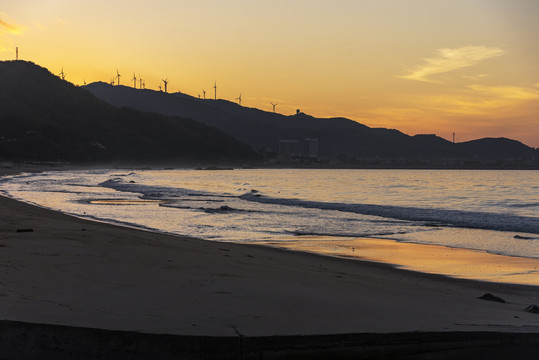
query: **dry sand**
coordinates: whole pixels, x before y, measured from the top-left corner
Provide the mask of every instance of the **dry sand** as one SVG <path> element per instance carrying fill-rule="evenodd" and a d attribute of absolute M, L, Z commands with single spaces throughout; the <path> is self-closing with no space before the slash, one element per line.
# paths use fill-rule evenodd
<path fill-rule="evenodd" d="M 528 305 L 539 304 L 539 287 L 461 280 L 397 269 L 387 265 L 364 261 L 348 260 L 258 246 L 213 242 L 190 238 L 171 236 L 87 221 L 0 197 L 0 318 L 6 320 L 148 333 L 205 336 L 258 336 L 362 333 L 465 332 L 537 333 L 539 338 L 539 315 L 523 311 Z M 486 293 L 491 293 L 504 299 L 507 304 L 476 299 Z M 32 232 L 16 232 L 21 229 L 32 229 Z"/>
<path fill-rule="evenodd" d="M 353 333 L 364 332 L 454 331 L 514 331 L 539 332 L 539 315 L 523 312 L 527 306 L 539 303 L 539 287 L 530 287 L 456 280 L 395 269 L 388 266 L 365 262 L 339 259 L 254 246 L 229 244 L 170 236 L 82 220 L 0 197 L 0 313 L 3 319 L 53 324 L 158 333 L 225 336 L 240 333 L 250 336 L 269 335 Z M 505 304 L 476 299 L 487 291 L 506 300 Z M 33 229 L 33 232 L 17 232 L 18 229 Z"/>

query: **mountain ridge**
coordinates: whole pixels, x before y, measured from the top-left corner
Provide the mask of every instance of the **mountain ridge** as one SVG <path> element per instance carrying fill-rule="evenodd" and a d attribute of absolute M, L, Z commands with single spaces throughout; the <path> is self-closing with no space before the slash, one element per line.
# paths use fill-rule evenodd
<path fill-rule="evenodd" d="M 105 161 L 212 161 L 245 160 L 258 158 L 251 148 L 219 130 L 187 118 L 166 116 L 156 113 L 150 113 L 125 107 L 115 107 L 95 97 L 91 92 L 61 79 L 51 73 L 47 69 L 27 61 L 0 61 L 0 156 L 5 159 L 90 162 Z"/>
<path fill-rule="evenodd" d="M 373 128 L 342 117 L 318 118 L 300 112 L 289 116 L 247 107 L 225 100 L 207 100 L 180 93 L 167 93 L 124 86 L 113 86 L 100 82 L 80 87 L 63 80 L 46 69 L 30 62 L 22 61 L 1 61 L 0 66 L 0 158 L 24 160 L 49 160 L 94 162 L 115 160 L 156 161 L 180 160 L 193 163 L 202 160 L 217 162 L 232 160 L 257 162 L 262 158 L 251 149 L 256 148 L 268 158 L 278 156 L 280 140 L 295 140 L 299 143 L 308 138 L 318 138 L 320 159 L 310 158 L 307 163 L 335 163 L 333 159 L 355 166 L 369 166 L 373 164 L 405 166 L 417 164 L 421 166 L 483 166 L 486 159 L 495 166 L 523 166 L 530 168 L 539 168 L 539 151 L 514 140 L 505 138 L 483 138 L 456 144 L 432 134 L 409 136 L 395 129 Z"/>
<path fill-rule="evenodd" d="M 165 93 L 161 91 L 138 89 L 126 86 L 114 86 L 101 82 L 83 86 L 99 98 L 117 106 L 128 106 L 142 110 L 159 112 L 163 114 L 185 116 L 218 128 L 255 148 L 270 148 L 277 152 L 279 140 L 294 139 L 301 141 L 306 138 L 319 138 L 320 155 L 332 157 L 345 155 L 349 157 L 375 157 L 444 158 L 478 158 L 507 159 L 517 157 L 536 157 L 538 151 L 516 140 L 501 138 L 486 138 L 457 143 L 453 143 L 435 135 L 419 135 L 409 136 L 395 129 L 372 128 L 352 120 L 341 117 L 329 118 L 318 118 L 302 113 L 289 116 L 247 107 L 225 100 L 202 99 L 181 93 Z"/>

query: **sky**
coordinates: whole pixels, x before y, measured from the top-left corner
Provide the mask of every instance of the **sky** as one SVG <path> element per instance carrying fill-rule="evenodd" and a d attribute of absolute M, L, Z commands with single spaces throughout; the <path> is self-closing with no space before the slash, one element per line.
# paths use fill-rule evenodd
<path fill-rule="evenodd" d="M 168 91 L 200 96 L 213 97 L 216 81 L 218 98 L 234 101 L 241 95 L 242 105 L 272 111 L 271 103 L 278 104 L 275 111 L 287 115 L 294 114 L 297 109 L 317 117 L 346 117 L 371 127 L 395 128 L 407 134 L 436 134 L 451 141 L 454 132 L 458 142 L 485 137 L 509 137 L 539 148 L 539 0 L 271 0 L 208 0 L 204 1 L 182 0 L 0 0 L 0 60 L 13 60 L 18 46 L 20 59 L 34 62 L 57 74 L 63 70 L 67 81 L 80 85 L 97 81 L 111 82 L 118 69 L 121 84 L 133 86 L 133 76 L 144 79 L 147 88 L 157 89 L 168 78 Z"/>

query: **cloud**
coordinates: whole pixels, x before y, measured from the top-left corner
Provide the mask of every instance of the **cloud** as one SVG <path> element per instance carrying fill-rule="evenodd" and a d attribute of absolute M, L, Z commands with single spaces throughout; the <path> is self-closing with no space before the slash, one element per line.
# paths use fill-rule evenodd
<path fill-rule="evenodd" d="M 463 79 L 477 81 L 482 80 L 488 77 L 490 75 L 488 74 L 477 74 L 475 75 L 463 75 L 462 77 Z"/>
<path fill-rule="evenodd" d="M 10 19 L 5 13 L 0 12 L 0 53 L 6 52 L 10 52 L 14 51 L 14 47 L 12 44 L 12 42 L 7 35 L 18 35 L 22 34 L 25 29 L 21 26 L 15 24 L 15 22 Z"/>
<path fill-rule="evenodd" d="M 504 50 L 496 47 L 476 46 L 467 46 L 458 48 L 445 48 L 437 50 L 438 57 L 424 59 L 426 63 L 409 74 L 399 77 L 405 79 L 430 82 L 429 76 L 444 73 L 478 64 L 484 60 L 500 56 L 504 54 Z"/>
<path fill-rule="evenodd" d="M 539 106 L 539 89 L 534 87 L 512 86 L 493 86 L 471 85 L 457 92 L 451 92 L 424 94 L 412 94 L 402 95 L 401 99 L 401 103 L 411 108 L 419 109 L 431 114 L 438 114 L 435 116 L 478 116 L 489 117 L 508 118 L 516 114 L 521 114 L 534 113 L 536 107 Z"/>
<path fill-rule="evenodd" d="M 0 33 L 17 34 L 22 34 L 23 28 L 17 25 L 16 25 L 9 20 L 3 20 L 8 16 L 4 15 L 6 14 L 0 13 Z"/>
<path fill-rule="evenodd" d="M 539 99 L 539 91 L 535 89 L 531 88 L 512 86 L 488 86 L 472 85 L 468 87 L 471 89 L 489 96 L 490 97 L 494 97 L 506 99 L 519 100 L 535 100 Z"/>

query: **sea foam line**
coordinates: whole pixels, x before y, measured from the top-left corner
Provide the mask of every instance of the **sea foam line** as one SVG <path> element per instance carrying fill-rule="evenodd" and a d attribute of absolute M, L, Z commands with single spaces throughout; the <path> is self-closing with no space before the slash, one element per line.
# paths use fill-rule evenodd
<path fill-rule="evenodd" d="M 308 208 L 315 208 L 325 210 L 334 210 L 402 220 L 415 221 L 431 222 L 459 227 L 473 228 L 491 230 L 522 232 L 539 234 L 539 218 L 492 213 L 466 211 L 443 209 L 435 209 L 366 204 L 353 204 L 320 202 L 294 199 L 273 198 L 264 196 L 257 194 L 248 193 L 240 196 L 240 198 L 247 201 L 279 205 L 284 205 Z"/>
<path fill-rule="evenodd" d="M 302 208 L 313 208 L 323 210 L 332 210 L 401 220 L 427 222 L 437 225 L 504 231 L 521 232 L 539 234 L 539 218 L 495 213 L 443 209 L 439 209 L 368 204 L 356 204 L 321 202 L 296 199 L 274 198 L 251 192 L 238 196 L 223 194 L 214 194 L 202 191 L 196 192 L 188 189 L 150 186 L 141 184 L 126 183 L 121 179 L 117 178 L 102 182 L 101 186 L 112 188 L 119 191 L 134 192 L 142 194 L 146 198 L 160 198 L 167 197 L 196 196 L 234 197 L 247 201 L 275 205 L 292 206 Z"/>

